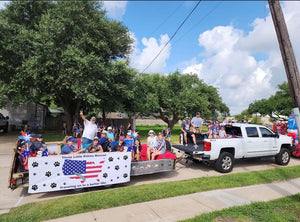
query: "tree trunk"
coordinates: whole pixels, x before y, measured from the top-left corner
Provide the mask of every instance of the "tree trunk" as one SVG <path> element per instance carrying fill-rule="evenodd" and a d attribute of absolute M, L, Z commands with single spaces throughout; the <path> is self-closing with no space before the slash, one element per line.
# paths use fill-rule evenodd
<path fill-rule="evenodd" d="M 106 109 L 102 108 L 102 116 L 103 122 L 106 126 L 106 117 L 105 110 Z"/>
<path fill-rule="evenodd" d="M 72 104 L 71 100 L 70 100 L 63 98 L 62 97 L 61 102 L 62 106 L 64 110 L 66 122 L 67 128 L 67 134 L 70 135 L 72 131 L 73 119 L 74 114 L 75 110 L 72 105 Z"/>
<path fill-rule="evenodd" d="M 78 121 L 79 119 L 79 114 L 81 105 L 81 101 L 77 101 L 75 111 L 74 119 Z"/>

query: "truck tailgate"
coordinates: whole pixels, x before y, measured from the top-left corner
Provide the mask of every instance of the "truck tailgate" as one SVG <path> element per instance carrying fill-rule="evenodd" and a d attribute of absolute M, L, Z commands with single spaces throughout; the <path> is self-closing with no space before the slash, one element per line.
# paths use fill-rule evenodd
<path fill-rule="evenodd" d="M 186 152 L 184 153 L 190 154 L 190 155 L 203 153 L 204 149 L 204 145 L 202 142 L 200 145 L 199 144 L 197 148 L 195 148 L 194 149 L 193 144 L 189 144 L 188 146 L 180 145 L 172 145 L 172 147 L 173 147 L 180 150 Z"/>

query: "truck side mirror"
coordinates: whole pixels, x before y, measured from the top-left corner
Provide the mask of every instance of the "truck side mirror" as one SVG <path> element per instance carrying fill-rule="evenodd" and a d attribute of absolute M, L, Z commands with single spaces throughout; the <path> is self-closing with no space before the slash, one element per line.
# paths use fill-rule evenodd
<path fill-rule="evenodd" d="M 5 119 L 8 120 L 9 118 L 9 116 L 6 116 Z"/>

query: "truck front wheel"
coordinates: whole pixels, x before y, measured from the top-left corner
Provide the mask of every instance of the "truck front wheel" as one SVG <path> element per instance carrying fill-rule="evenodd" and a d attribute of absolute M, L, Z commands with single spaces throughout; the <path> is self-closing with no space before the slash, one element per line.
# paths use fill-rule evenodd
<path fill-rule="evenodd" d="M 288 165 L 288 162 L 289 164 L 291 154 L 289 149 L 286 148 L 282 148 L 279 153 L 275 156 L 275 162 L 280 165 L 284 165 L 282 166 Z"/>
<path fill-rule="evenodd" d="M 219 157 L 216 161 L 215 163 L 215 167 L 217 171 L 223 173 L 227 173 L 231 172 L 234 164 L 234 158 L 232 154 L 228 152 L 222 152 Z"/>

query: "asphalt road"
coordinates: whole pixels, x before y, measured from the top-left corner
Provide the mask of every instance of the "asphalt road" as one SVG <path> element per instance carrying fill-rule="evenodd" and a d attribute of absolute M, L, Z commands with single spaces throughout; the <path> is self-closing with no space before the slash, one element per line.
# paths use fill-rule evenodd
<path fill-rule="evenodd" d="M 13 191 L 8 188 L 8 177 L 13 155 L 13 151 L 17 138 L 17 134 L 0 134 L 0 194 L 1 198 L 0 203 L 0 214 L 3 213 L 9 212 L 10 208 L 18 206 L 27 203 L 50 199 L 68 195 L 75 195 L 75 193 L 71 191 L 62 191 L 37 194 L 27 194 L 27 188 L 20 187 Z M 175 171 L 169 172 L 155 174 L 132 177 L 130 182 L 119 186 L 124 186 L 145 184 L 172 181 L 176 181 L 209 176 L 224 175 L 217 172 L 211 167 L 198 162 L 189 161 L 188 163 L 182 160 L 181 162 L 177 163 Z M 261 159 L 237 160 L 232 173 L 255 171 L 274 168 L 281 166 L 274 164 L 274 158 L 264 158 Z M 300 165 L 300 159 L 292 158 L 288 166 Z M 103 187 L 97 187 L 95 188 L 91 188 L 90 192 L 94 190 L 109 189 Z"/>

